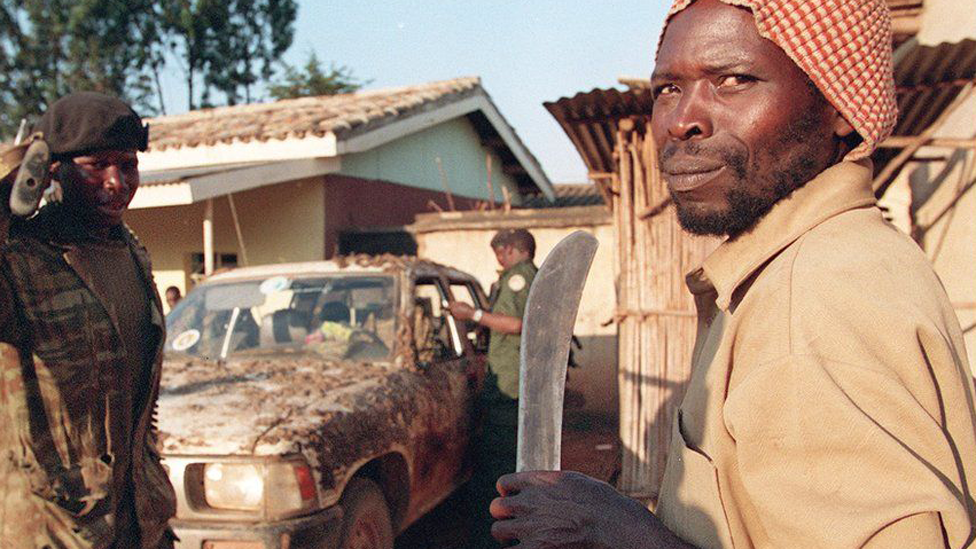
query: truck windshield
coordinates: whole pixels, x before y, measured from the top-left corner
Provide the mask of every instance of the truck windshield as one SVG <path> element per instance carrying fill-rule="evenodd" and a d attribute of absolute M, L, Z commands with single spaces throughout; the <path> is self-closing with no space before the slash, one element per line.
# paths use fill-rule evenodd
<path fill-rule="evenodd" d="M 206 284 L 191 291 L 167 316 L 167 338 L 165 349 L 167 354 L 181 354 L 211 359 L 282 354 L 304 354 L 335 360 L 383 360 L 390 356 L 395 336 L 396 324 L 395 305 L 395 278 L 387 275 L 336 275 L 332 276 L 296 277 L 278 276 L 263 279 Z"/>

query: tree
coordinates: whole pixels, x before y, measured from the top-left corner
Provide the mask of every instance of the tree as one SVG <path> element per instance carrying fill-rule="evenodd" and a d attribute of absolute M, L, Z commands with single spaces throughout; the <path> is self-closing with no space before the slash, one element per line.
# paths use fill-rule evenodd
<path fill-rule="evenodd" d="M 164 62 L 160 41 L 165 30 L 160 24 L 160 11 L 156 2 L 149 0 L 83 0 L 75 1 L 69 14 L 66 46 L 68 50 L 65 84 L 69 90 L 88 89 L 121 95 L 136 104 L 143 112 L 157 112 L 153 99 L 158 98 L 158 71 Z"/>
<path fill-rule="evenodd" d="M 225 21 L 226 28 L 222 29 L 213 51 L 220 63 L 214 63 L 208 74 L 208 82 L 225 95 L 228 104 L 237 104 L 241 99 L 250 103 L 252 87 L 260 81 L 267 81 L 272 77 L 274 66 L 292 43 L 294 36 L 293 22 L 297 14 L 297 6 L 293 0 L 232 0 L 226 4 L 230 15 Z"/>
<path fill-rule="evenodd" d="M 163 0 L 166 25 L 172 48 L 177 51 L 186 81 L 188 103 L 191 109 L 210 104 L 211 92 L 215 90 L 223 94 L 228 104 L 251 100 L 251 90 L 259 82 L 267 81 L 272 75 L 272 68 L 290 46 L 294 37 L 294 21 L 297 15 L 296 0 Z"/>
<path fill-rule="evenodd" d="M 0 0 L 0 136 L 9 138 L 16 132 L 21 120 L 39 115 L 43 106 L 73 90 L 92 90 L 115 94 L 135 104 L 141 111 L 152 112 L 156 111 L 148 102 L 151 97 L 145 69 L 150 56 L 146 47 L 159 39 L 158 14 L 152 0 Z"/>
<path fill-rule="evenodd" d="M 361 88 L 365 83 L 355 78 L 349 68 L 345 66 L 330 65 L 327 71 L 323 70 L 321 62 L 314 52 L 310 52 L 304 67 L 300 70 L 285 63 L 283 79 L 268 86 L 269 95 L 277 100 L 309 96 L 330 95 L 355 92 Z"/>
<path fill-rule="evenodd" d="M 166 111 L 159 73 L 175 65 L 183 71 L 189 109 L 212 105 L 214 94 L 221 94 L 228 105 L 253 100 L 255 87 L 271 79 L 274 67 L 293 42 L 297 0 L 0 0 L 0 139 L 13 137 L 22 118 L 33 118 L 41 114 L 42 106 L 74 90 L 101 91 L 119 96 L 147 115 Z"/>

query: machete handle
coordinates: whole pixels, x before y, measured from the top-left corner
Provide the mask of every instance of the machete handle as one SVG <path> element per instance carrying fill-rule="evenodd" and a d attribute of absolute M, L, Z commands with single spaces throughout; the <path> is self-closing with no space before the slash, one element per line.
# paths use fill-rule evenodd
<path fill-rule="evenodd" d="M 10 212 L 21 217 L 28 217 L 36 211 L 43 195 L 51 180 L 50 174 L 51 156 L 50 146 L 42 139 L 36 138 L 31 142 L 26 151 L 15 178 L 9 199 Z"/>

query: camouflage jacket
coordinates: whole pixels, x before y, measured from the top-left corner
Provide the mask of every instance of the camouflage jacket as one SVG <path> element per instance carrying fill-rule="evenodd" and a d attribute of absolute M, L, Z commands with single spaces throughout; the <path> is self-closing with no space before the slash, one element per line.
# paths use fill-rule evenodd
<path fill-rule="evenodd" d="M 30 233 L 9 238 L 0 249 L 0 549 L 44 548 L 91 549 L 132 546 L 124 540 L 115 540 L 114 510 L 118 494 L 112 494 L 112 457 L 107 432 L 111 419 L 102 403 L 102 387 L 124 362 L 125 352 L 111 304 L 102 302 L 84 273 L 72 266 L 79 247 L 67 242 Z M 131 454 L 135 513 L 143 549 L 171 548 L 174 536 L 166 523 L 175 512 L 175 496 L 157 452 L 154 414 L 160 378 L 164 325 L 161 305 L 152 280 L 148 254 L 126 228 L 123 235 L 145 280 L 152 324 L 150 348 L 154 351 L 148 392 L 136 405 Z"/>

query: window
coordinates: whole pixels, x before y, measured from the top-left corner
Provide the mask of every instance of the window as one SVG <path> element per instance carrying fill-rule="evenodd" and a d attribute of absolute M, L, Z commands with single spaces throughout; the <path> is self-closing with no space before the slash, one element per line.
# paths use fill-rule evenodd
<path fill-rule="evenodd" d="M 464 281 L 451 281 L 451 294 L 456 301 L 465 303 L 475 308 L 486 309 L 487 304 L 480 286 L 475 283 Z M 472 320 L 465 322 L 467 338 L 471 341 L 475 350 L 479 352 L 487 352 L 489 334 L 489 330 L 485 327 L 480 325 Z"/>
<path fill-rule="evenodd" d="M 386 275 L 321 275 L 296 277 L 282 276 L 206 284 L 190 292 L 167 317 L 166 351 L 215 359 L 234 357 L 259 357 L 275 355 L 300 355 L 336 360 L 386 360 L 395 342 L 397 293 L 394 277 Z"/>
<path fill-rule="evenodd" d="M 414 342 L 418 352 L 417 361 L 423 362 L 463 355 L 463 347 L 455 320 L 447 312 L 445 305 L 447 300 L 446 293 L 440 283 L 435 280 L 418 280 L 416 284 L 413 320 Z"/>
<path fill-rule="evenodd" d="M 205 266 L 203 253 L 191 253 L 189 259 L 189 264 L 190 278 L 196 282 L 198 282 L 203 278 Z M 238 258 L 236 253 L 219 253 L 215 255 L 214 271 L 224 269 L 230 269 L 238 267 Z"/>

